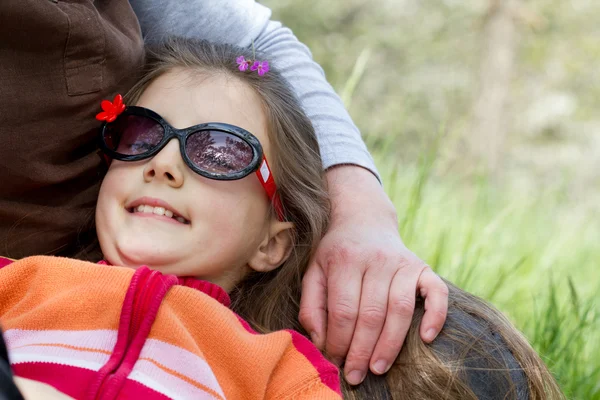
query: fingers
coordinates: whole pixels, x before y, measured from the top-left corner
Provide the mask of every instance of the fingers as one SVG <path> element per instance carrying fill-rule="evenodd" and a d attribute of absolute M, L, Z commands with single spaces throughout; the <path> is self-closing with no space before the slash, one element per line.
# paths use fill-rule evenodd
<path fill-rule="evenodd" d="M 327 280 L 323 270 L 317 263 L 313 263 L 309 267 L 303 278 L 302 287 L 302 294 L 300 304 L 299 321 L 305 329 L 310 335 L 313 342 L 319 349 L 323 349 L 325 344 L 326 329 L 327 323 Z"/>
<path fill-rule="evenodd" d="M 377 374 L 382 374 L 388 371 L 398 355 L 401 349 L 411 324 L 415 306 L 416 298 L 415 290 L 419 274 L 418 266 L 412 265 L 397 270 L 391 282 L 387 304 L 387 316 L 381 334 L 378 339 L 371 361 L 371 370 Z M 410 268 L 414 273 L 407 274 L 406 268 Z"/>
<path fill-rule="evenodd" d="M 328 280 L 328 296 L 327 303 L 328 313 L 327 328 L 326 351 L 339 366 L 349 350 L 357 320 L 361 293 L 362 279 L 363 272 L 359 268 L 343 267 L 339 267 L 331 271 Z"/>
<path fill-rule="evenodd" d="M 432 342 L 440 332 L 443 326 L 447 316 L 448 306 L 448 288 L 444 281 L 427 266 L 420 275 L 417 285 L 417 289 L 425 301 L 424 307 L 425 311 L 420 327 L 420 335 L 423 341 L 428 342 Z"/>
<path fill-rule="evenodd" d="M 385 322 L 388 305 L 388 295 L 390 288 L 390 283 L 394 274 L 394 270 L 383 265 L 375 265 L 368 269 L 363 279 L 363 283 L 358 317 L 356 327 L 346 359 L 344 371 L 346 379 L 351 385 L 356 385 L 362 382 L 368 370 L 370 361 Z"/>
<path fill-rule="evenodd" d="M 326 253 L 321 252 L 319 263 L 314 259 L 304 277 L 299 319 L 317 347 L 324 350 L 339 366 L 346 357 L 344 372 L 348 383 L 355 385 L 363 380 L 369 368 L 376 374 L 386 373 L 399 354 L 412 321 L 417 293 L 425 299 L 425 312 L 419 331 L 421 338 L 426 342 L 432 342 L 440 331 L 446 319 L 448 303 L 448 288 L 439 276 L 407 249 L 403 247 L 402 254 L 389 254 L 381 256 L 382 250 L 365 253 L 353 246 L 329 246 Z"/>

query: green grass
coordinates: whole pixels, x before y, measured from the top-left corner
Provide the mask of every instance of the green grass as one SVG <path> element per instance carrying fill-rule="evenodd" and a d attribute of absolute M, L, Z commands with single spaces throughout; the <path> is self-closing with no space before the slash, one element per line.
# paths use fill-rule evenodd
<path fill-rule="evenodd" d="M 509 317 L 526 336 L 555 375 L 568 399 L 600 399 L 600 320 L 597 297 L 600 287 L 600 225 L 593 210 L 586 210 L 568 201 L 560 188 L 549 188 L 542 192 L 526 193 L 516 188 L 494 185 L 484 179 L 460 178 L 436 171 L 435 150 L 427 150 L 417 166 L 398 165 L 385 148 L 374 154 L 388 193 L 397 207 L 401 234 L 408 247 L 435 268 L 437 272 L 464 289 L 474 293 L 491 302 Z"/>
<path fill-rule="evenodd" d="M 444 2 L 429 0 L 404 2 L 351 0 L 342 2 L 267 0 L 260 2 L 274 9 L 274 18 L 282 20 L 309 47 L 348 108 L 374 155 L 387 191 L 397 207 L 401 234 L 408 247 L 451 281 L 493 303 L 522 330 L 556 376 L 568 399 L 600 399 L 600 318 L 597 298 L 600 287 L 600 215 L 598 182 L 594 160 L 592 135 L 596 135 L 600 85 L 595 85 L 597 50 L 595 35 L 600 6 L 596 2 L 582 1 L 531 0 L 526 7 L 547 21 L 544 29 L 534 30 L 521 25 L 519 50 L 510 105 L 517 120 L 527 114 L 528 107 L 550 91 L 568 94 L 578 101 L 576 113 L 561 120 L 554 137 L 513 125 L 506 145 L 503 184 L 491 183 L 486 179 L 463 176 L 470 163 L 460 164 L 469 135 L 468 122 L 478 78 L 480 40 L 488 2 Z M 561 161 L 558 149 L 578 149 L 581 156 L 572 161 Z M 446 120 L 445 135 L 438 135 L 430 128 Z M 586 137 L 584 126 L 594 124 Z M 554 187 L 542 182 L 556 182 Z"/>

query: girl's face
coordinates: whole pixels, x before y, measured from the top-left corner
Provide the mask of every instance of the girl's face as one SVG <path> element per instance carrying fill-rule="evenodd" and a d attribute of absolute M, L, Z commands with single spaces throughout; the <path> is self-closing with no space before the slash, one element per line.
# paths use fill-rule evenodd
<path fill-rule="evenodd" d="M 177 139 L 173 139 L 153 158 L 135 162 L 113 161 L 102 184 L 97 205 L 96 220 L 98 235 L 104 256 L 111 264 L 136 268 L 144 264 L 165 273 L 181 276 L 194 276 L 214 282 L 228 290 L 246 274 L 249 266 L 259 270 L 264 267 L 265 253 L 270 247 L 269 238 L 279 232 L 272 227 L 289 228 L 289 224 L 274 221 L 269 215 L 269 201 L 255 173 L 237 181 L 218 181 L 205 178 L 193 172 L 182 160 Z M 267 135 L 267 122 L 258 96 L 253 90 L 237 79 L 220 75 L 195 79 L 185 70 L 175 69 L 159 77 L 144 92 L 136 105 L 154 110 L 176 128 L 184 128 L 207 122 L 222 122 L 239 126 L 254 134 L 261 143 L 267 159 L 272 156 Z M 185 218 L 185 223 L 152 212 L 153 207 L 141 212 L 132 212 L 132 205 L 161 206 Z"/>

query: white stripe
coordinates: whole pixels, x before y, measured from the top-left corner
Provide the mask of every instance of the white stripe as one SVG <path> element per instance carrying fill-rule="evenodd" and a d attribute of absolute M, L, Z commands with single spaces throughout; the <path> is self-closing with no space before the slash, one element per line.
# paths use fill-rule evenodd
<path fill-rule="evenodd" d="M 100 353 L 84 352 L 61 347 L 41 346 L 32 346 L 9 351 L 9 358 L 12 365 L 29 362 L 50 362 L 70 366 L 79 367 L 97 372 L 109 359 L 109 355 Z"/>
<path fill-rule="evenodd" d="M 149 361 L 143 360 L 139 360 L 135 365 L 133 371 L 129 374 L 128 379 L 136 381 L 170 398 L 177 400 L 182 399 L 215 400 L 217 398 L 203 390 L 166 372 Z M 222 397 L 225 398 L 224 394 Z"/>
<path fill-rule="evenodd" d="M 117 339 L 117 330 L 64 331 L 60 330 L 28 330 L 12 329 L 5 332 L 5 339 L 12 364 L 28 362 L 52 362 L 97 371 L 110 359 L 110 354 L 72 349 L 54 345 L 63 345 L 112 352 Z M 151 359 L 167 368 L 207 387 L 225 398 L 225 395 L 208 363 L 201 357 L 180 347 L 154 339 L 147 339 L 139 357 Z M 210 394 L 165 371 L 148 361 L 140 360 L 135 365 L 129 378 L 173 398 L 214 399 Z"/>
<path fill-rule="evenodd" d="M 264 183 L 266 183 L 269 177 L 269 169 L 267 165 L 266 161 L 263 160 L 263 162 L 260 168 L 260 172 Z"/>
<path fill-rule="evenodd" d="M 4 333 L 5 341 L 9 350 L 12 348 L 35 344 L 60 344 L 94 349 L 112 352 L 117 340 L 117 330 L 32 330 L 10 329 Z"/>
<path fill-rule="evenodd" d="M 208 364 L 204 359 L 189 351 L 177 346 L 161 341 L 153 339 L 147 339 L 142 350 L 139 358 L 148 358 L 153 360 L 164 366 L 208 387 L 212 390 L 224 397 L 224 393 L 219 384 L 212 370 Z"/>

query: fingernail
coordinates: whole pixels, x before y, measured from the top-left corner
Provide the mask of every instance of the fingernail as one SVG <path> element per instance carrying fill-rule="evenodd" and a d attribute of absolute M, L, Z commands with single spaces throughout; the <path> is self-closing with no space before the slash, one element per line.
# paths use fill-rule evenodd
<path fill-rule="evenodd" d="M 361 383 L 364 379 L 366 374 L 363 372 L 358 370 L 354 370 L 352 371 L 346 375 L 346 379 L 349 384 L 352 385 L 357 385 Z"/>
<path fill-rule="evenodd" d="M 430 342 L 434 340 L 436 338 L 437 334 L 435 329 L 431 328 L 426 332 L 425 336 L 427 341 Z"/>
<path fill-rule="evenodd" d="M 383 374 L 388 371 L 389 367 L 387 362 L 383 360 L 379 360 L 374 363 L 372 368 L 375 373 L 379 374 Z"/>

